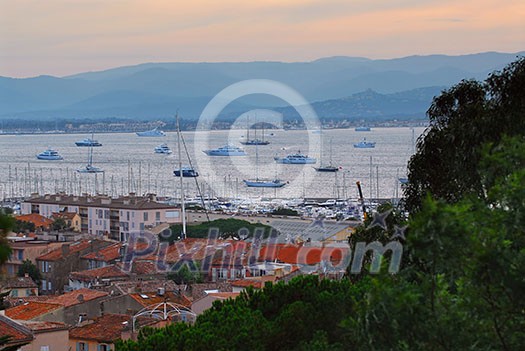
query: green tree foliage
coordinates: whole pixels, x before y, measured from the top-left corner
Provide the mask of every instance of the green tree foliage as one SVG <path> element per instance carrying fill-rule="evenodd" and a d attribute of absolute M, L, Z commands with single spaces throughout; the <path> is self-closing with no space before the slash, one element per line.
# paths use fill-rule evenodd
<path fill-rule="evenodd" d="M 15 219 L 12 230 L 15 232 L 19 233 L 28 232 L 34 232 L 36 227 L 34 223 L 25 221 L 20 221 L 22 220 Z"/>
<path fill-rule="evenodd" d="M 253 224 L 247 221 L 231 218 L 228 219 L 220 219 L 209 222 L 193 225 L 187 227 L 187 237 L 192 238 L 207 238 L 211 229 L 214 228 L 219 229 L 219 238 L 239 237 L 239 230 L 243 229 L 247 237 L 252 237 L 258 228 L 263 231 L 263 236 L 266 237 L 270 235 L 271 227 L 263 224 Z M 177 224 L 170 227 L 172 232 L 171 236 L 161 236 L 161 240 L 172 242 L 178 240 L 182 231 L 182 226 Z"/>
<path fill-rule="evenodd" d="M 525 129 L 525 58 L 521 58 L 508 66 L 503 71 L 492 73 L 485 82 L 463 81 L 444 92 L 434 100 L 427 113 L 430 120 L 430 126 L 418 141 L 416 154 L 409 160 L 408 171 L 409 182 L 405 187 L 406 207 L 411 213 L 418 210 L 427 192 L 431 193 L 435 198 L 439 198 L 451 203 L 459 201 L 464 195 L 471 194 L 482 197 L 486 194 L 478 169 L 483 145 L 498 145 L 504 136 L 524 135 Z"/>
<path fill-rule="evenodd" d="M 25 260 L 24 260 L 17 273 L 18 277 L 24 277 L 26 273 L 27 275 L 33 279 L 38 285 L 42 278 L 42 277 L 40 272 L 36 265 L 31 262 L 31 261 L 27 259 Z"/>
<path fill-rule="evenodd" d="M 9 232 L 10 232 L 14 225 L 14 219 L 10 216 L 5 213 L 2 208 L 0 211 L 0 265 L 7 261 L 11 252 L 11 249 L 7 240 L 7 236 Z"/>
<path fill-rule="evenodd" d="M 53 222 L 51 226 L 53 230 L 60 231 L 62 231 L 68 228 L 66 221 L 62 218 L 56 218 Z"/>
<path fill-rule="evenodd" d="M 183 264 L 174 271 L 167 274 L 167 279 L 173 280 L 177 284 L 185 284 L 202 283 L 203 281 L 202 275 L 199 266 L 194 267 L 190 267 L 189 268 L 187 264 Z"/>

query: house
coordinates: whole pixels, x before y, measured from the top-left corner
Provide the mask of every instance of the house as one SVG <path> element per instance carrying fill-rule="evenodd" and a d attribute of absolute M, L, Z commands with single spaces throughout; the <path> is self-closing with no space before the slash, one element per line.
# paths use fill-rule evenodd
<path fill-rule="evenodd" d="M 212 307 L 213 303 L 216 301 L 221 301 L 229 299 L 234 299 L 241 294 L 238 292 L 212 292 L 214 293 L 209 293 L 205 296 L 193 302 L 192 301 L 191 310 L 198 315 L 202 314 L 206 310 Z"/>
<path fill-rule="evenodd" d="M 163 223 L 175 224 L 181 222 L 181 212 L 179 207 L 157 202 L 154 193 L 146 196 L 137 196 L 133 193 L 117 198 L 112 198 L 108 196 L 77 196 L 60 193 L 53 195 L 34 195 L 24 201 L 21 205 L 21 213 L 26 214 L 38 214 L 50 218 L 53 213 L 74 212 L 80 216 L 80 228 L 82 232 L 94 235 L 103 236 L 107 235 L 109 238 L 121 241 L 126 241 L 132 232 L 143 231 Z"/>
<path fill-rule="evenodd" d="M 82 264 L 89 269 L 99 268 L 114 264 L 123 256 L 123 251 L 124 247 L 122 243 L 114 243 L 103 248 L 99 250 L 91 252 L 85 255 L 81 256 L 81 260 L 86 261 L 86 264 Z"/>
<path fill-rule="evenodd" d="M 61 243 L 51 243 L 47 241 L 28 239 L 21 240 L 17 239 L 15 240 L 10 240 L 10 245 L 12 251 L 7 262 L 4 265 L 0 266 L 0 272 L 9 277 L 14 277 L 17 275 L 18 271 L 24 260 L 28 260 L 36 265 L 36 258 L 55 249 L 61 245 Z"/>
<path fill-rule="evenodd" d="M 15 350 L 19 347 L 33 341 L 34 337 L 30 329 L 5 316 L 0 313 L 0 337 L 9 337 L 8 342 L 2 347 L 7 348 L 11 348 Z"/>
<path fill-rule="evenodd" d="M 57 350 L 64 350 L 64 346 L 68 344 L 69 338 L 69 327 L 63 323 L 54 322 L 32 321 L 16 321 L 24 326 L 32 332 L 34 339 L 28 344 L 21 347 L 19 351 L 39 351 L 46 350 L 50 351 Z"/>
<path fill-rule="evenodd" d="M 9 297 L 17 297 L 38 296 L 38 288 L 36 284 L 31 277 L 30 278 L 27 274 L 23 277 L 17 277 L 9 278 L 0 283 L 0 292 L 5 292 L 10 291 Z"/>
<path fill-rule="evenodd" d="M 22 319 L 42 321 L 61 322 L 71 325 L 76 325 L 79 321 L 91 318 L 95 318 L 101 314 L 101 302 L 105 300 L 109 297 L 109 293 L 90 289 L 79 289 L 60 295 L 31 297 L 19 299 L 17 305 L 6 310 L 6 314 L 18 319 Z"/>
<path fill-rule="evenodd" d="M 132 334 L 132 317 L 128 315 L 116 314 L 105 314 L 101 316 L 84 322 L 79 325 L 69 330 L 69 350 L 86 351 L 106 351 L 113 350 L 115 341 L 121 339 L 125 340 L 130 338 Z M 151 325 L 157 322 L 151 318 L 139 318 L 135 326 L 139 328 L 146 325 Z"/>
<path fill-rule="evenodd" d="M 47 217 L 37 213 L 27 213 L 29 214 L 24 214 L 16 216 L 16 220 L 17 220 L 34 224 L 36 230 L 49 230 L 54 221 L 51 219 Z"/>
<path fill-rule="evenodd" d="M 51 218 L 54 220 L 60 219 L 64 220 L 66 227 L 66 228 L 70 228 L 72 231 L 76 232 L 80 232 L 81 230 L 81 218 L 79 214 L 75 212 L 55 212 L 57 213 L 52 213 Z"/>
<path fill-rule="evenodd" d="M 43 301 L 23 301 L 21 304 L 11 307 L 5 310 L 5 315 L 10 318 L 16 320 L 21 320 L 26 321 L 33 320 L 37 321 L 52 320 L 58 320 L 63 314 L 64 306 L 56 303 L 51 303 Z"/>
<path fill-rule="evenodd" d="M 69 278 L 69 287 L 74 290 L 85 288 L 91 288 L 97 286 L 105 285 L 109 285 L 111 282 L 129 279 L 129 275 L 123 271 L 115 265 L 111 265 L 104 267 L 70 273 Z"/>
<path fill-rule="evenodd" d="M 99 240 L 84 240 L 78 242 L 61 244 L 61 247 L 36 258 L 37 266 L 42 274 L 41 289 L 41 294 L 54 294 L 65 290 L 69 282 L 68 278 L 70 273 L 74 271 L 78 271 L 88 268 L 82 265 L 81 257 L 87 253 L 94 252 L 111 244 L 110 242 Z"/>

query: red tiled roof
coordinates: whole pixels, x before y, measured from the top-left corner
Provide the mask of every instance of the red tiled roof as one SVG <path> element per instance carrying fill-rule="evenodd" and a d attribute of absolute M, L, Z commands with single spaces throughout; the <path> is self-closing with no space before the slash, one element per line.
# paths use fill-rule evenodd
<path fill-rule="evenodd" d="M 344 255 L 348 254 L 349 248 L 343 247 L 332 247 L 328 246 L 322 247 L 318 247 L 300 246 L 284 244 L 274 244 L 262 247 L 259 253 L 259 261 L 276 261 L 293 264 L 312 265 L 319 263 L 323 260 L 329 260 L 336 264 L 340 263 L 344 256 Z"/>
<path fill-rule="evenodd" d="M 150 275 L 159 274 L 159 272 L 157 268 L 157 264 L 155 262 L 147 261 L 133 261 L 132 263 L 131 272 L 140 275 Z"/>
<path fill-rule="evenodd" d="M 120 256 L 120 248 L 122 247 L 122 243 L 116 243 L 103 248 L 97 251 L 91 252 L 81 257 L 83 259 L 93 260 L 100 261 L 109 262 L 118 259 Z"/>
<path fill-rule="evenodd" d="M 85 281 L 91 281 L 95 279 L 120 278 L 124 278 L 129 276 L 114 264 L 109 266 L 76 272 L 70 273 L 70 278 L 73 279 Z"/>
<path fill-rule="evenodd" d="M 0 285 L 7 289 L 12 288 L 37 288 L 36 284 L 31 277 L 15 277 L 8 279 L 4 282 L 1 282 Z"/>
<path fill-rule="evenodd" d="M 80 290 L 75 290 L 71 292 L 56 296 L 48 300 L 48 302 L 63 305 L 61 306 L 67 307 L 82 303 L 88 301 L 103 297 L 109 295 L 109 293 L 101 291 L 94 290 L 88 289 L 78 289 Z"/>
<path fill-rule="evenodd" d="M 50 219 L 43 216 L 39 214 L 34 213 L 30 213 L 32 214 L 19 215 L 15 217 L 16 219 L 21 221 L 33 223 L 36 227 L 42 227 L 46 228 L 50 226 L 53 222 L 54 221 Z"/>
<path fill-rule="evenodd" d="M 161 303 L 166 301 L 176 303 L 182 305 L 186 307 L 191 307 L 191 302 L 186 296 L 177 294 L 170 291 L 165 293 L 163 296 L 159 296 L 156 292 L 141 293 L 137 293 L 129 294 L 131 297 L 144 307 L 154 304 Z M 142 297 L 147 295 L 147 298 Z"/>
<path fill-rule="evenodd" d="M 10 336 L 10 341 L 4 346 L 17 345 L 33 340 L 33 336 L 30 330 L 4 316 L 0 315 L 0 336 Z"/>
<path fill-rule="evenodd" d="M 66 324 L 58 322 L 36 321 L 21 321 L 21 325 L 22 324 L 31 330 L 36 334 L 55 331 L 62 330 L 68 330 L 69 328 Z"/>
<path fill-rule="evenodd" d="M 264 284 L 263 283 L 265 282 L 258 280 L 249 280 L 245 279 L 243 280 L 237 280 L 232 282 L 231 285 L 237 287 L 247 287 L 251 286 L 257 289 L 261 289 L 262 288 Z"/>
<path fill-rule="evenodd" d="M 62 247 L 60 247 L 41 256 L 37 257 L 37 260 L 48 261 L 55 261 L 64 258 L 64 255 Z M 68 255 L 84 250 L 90 247 L 91 244 L 90 241 L 85 240 L 77 242 L 70 244 L 62 244 L 65 245 L 69 245 L 69 251 Z"/>
<path fill-rule="evenodd" d="M 41 302 L 31 301 L 5 310 L 5 314 L 10 318 L 18 320 L 30 320 L 55 310 L 62 307 L 58 304 Z"/>
<path fill-rule="evenodd" d="M 70 329 L 69 334 L 69 339 L 84 340 L 92 340 L 104 343 L 113 343 L 115 340 L 120 339 L 123 331 L 131 327 L 131 316 L 127 315 L 110 314 L 106 314 L 97 318 L 91 323 Z"/>

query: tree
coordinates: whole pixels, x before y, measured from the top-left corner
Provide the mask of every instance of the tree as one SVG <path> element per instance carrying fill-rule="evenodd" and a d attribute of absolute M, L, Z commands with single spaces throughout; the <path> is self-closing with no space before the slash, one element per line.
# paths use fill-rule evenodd
<path fill-rule="evenodd" d="M 52 229 L 58 231 L 62 231 L 68 228 L 66 221 L 62 218 L 55 218 L 52 224 Z"/>
<path fill-rule="evenodd" d="M 14 218 L 6 214 L 2 209 L 0 212 L 0 265 L 7 261 L 11 252 L 11 249 L 7 240 L 7 236 L 10 231 L 13 227 L 14 223 Z"/>
<path fill-rule="evenodd" d="M 17 273 L 18 277 L 24 277 L 26 273 L 27 275 L 33 279 L 37 285 L 39 284 L 42 278 L 41 274 L 39 270 L 36 265 L 33 264 L 30 260 L 26 259 L 27 260 L 24 260 Z"/>
<path fill-rule="evenodd" d="M 523 92 L 525 88 L 525 58 L 521 58 L 507 66 L 503 71 L 491 74 L 485 82 L 463 81 L 435 97 L 427 113 L 431 124 L 417 142 L 417 153 L 410 159 L 408 167 L 408 184 L 404 187 L 405 201 L 408 211 L 413 212 L 418 210 L 427 192 L 436 198 L 443 199 L 450 203 L 455 203 L 469 193 L 483 198 L 487 190 L 483 188 L 478 169 L 483 145 L 497 145 L 504 136 L 524 135 L 525 129 L 525 98 Z"/>

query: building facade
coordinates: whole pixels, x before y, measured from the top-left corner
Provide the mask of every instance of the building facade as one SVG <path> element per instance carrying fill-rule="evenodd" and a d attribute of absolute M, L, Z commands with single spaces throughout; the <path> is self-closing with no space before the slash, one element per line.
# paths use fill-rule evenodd
<path fill-rule="evenodd" d="M 57 213 L 77 213 L 80 217 L 80 230 L 84 233 L 103 236 L 105 235 L 114 240 L 126 241 L 131 233 L 146 230 L 162 223 L 174 224 L 181 222 L 181 213 L 180 208 L 166 204 L 157 202 L 155 195 L 137 196 L 132 193 L 127 196 L 112 198 L 108 196 L 77 196 L 61 194 L 49 195 L 34 195 L 21 204 L 21 214 L 28 214 L 35 213 L 50 218 Z"/>

